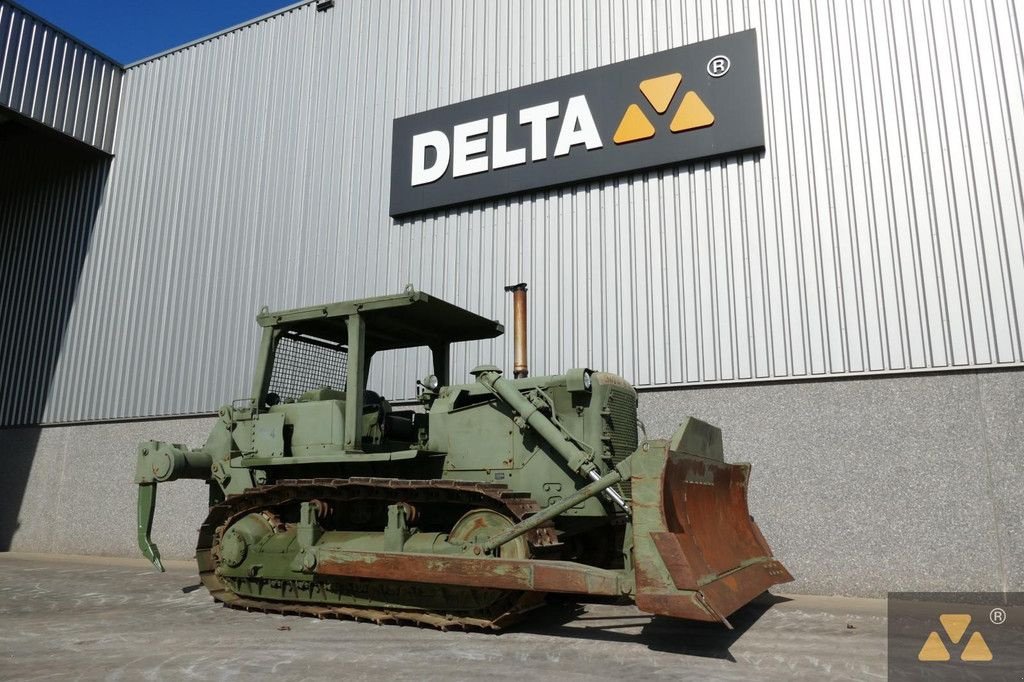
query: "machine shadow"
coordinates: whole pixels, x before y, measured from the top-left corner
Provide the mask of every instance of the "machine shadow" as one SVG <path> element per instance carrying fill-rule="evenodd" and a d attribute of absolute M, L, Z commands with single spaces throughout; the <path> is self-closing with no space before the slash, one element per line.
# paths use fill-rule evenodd
<path fill-rule="evenodd" d="M 0 382 L 0 455 L 4 469 L 0 479 L 0 551 L 9 551 L 22 522 L 22 505 L 42 434 L 38 424 L 42 421 L 104 192 L 110 168 L 110 158 L 91 148 L 17 118 L 0 116 L 0 308 L 5 316 L 0 328 Z"/>
<path fill-rule="evenodd" d="M 587 611 L 585 604 L 568 599 L 551 601 L 514 629 L 515 631 L 550 636 L 608 642 L 624 642 L 645 644 L 650 650 L 725 660 L 735 662 L 729 648 L 776 604 L 786 602 L 790 599 L 765 592 L 730 616 L 731 630 L 721 624 L 665 618 L 646 614 L 625 605 L 608 615 Z"/>

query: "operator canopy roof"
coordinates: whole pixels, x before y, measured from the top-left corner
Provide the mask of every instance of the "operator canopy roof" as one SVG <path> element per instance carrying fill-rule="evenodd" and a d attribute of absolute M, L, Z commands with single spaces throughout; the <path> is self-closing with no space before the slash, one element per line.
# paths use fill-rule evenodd
<path fill-rule="evenodd" d="M 364 319 L 367 345 L 373 351 L 422 346 L 428 346 L 481 339 L 495 338 L 504 332 L 503 325 L 423 292 L 410 289 L 401 294 L 368 298 L 275 312 L 261 311 L 256 319 L 262 327 L 274 327 L 347 345 L 347 318 L 357 313 Z"/>

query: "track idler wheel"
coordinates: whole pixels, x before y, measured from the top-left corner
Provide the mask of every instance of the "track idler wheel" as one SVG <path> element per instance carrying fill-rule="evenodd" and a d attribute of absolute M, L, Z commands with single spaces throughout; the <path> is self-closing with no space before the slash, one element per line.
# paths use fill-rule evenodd
<path fill-rule="evenodd" d="M 274 532 L 274 523 L 263 514 L 252 513 L 245 516 L 231 526 L 224 536 L 219 548 L 221 560 L 228 566 L 233 568 L 242 564 L 247 557 L 250 547 L 254 546 L 264 537 Z"/>

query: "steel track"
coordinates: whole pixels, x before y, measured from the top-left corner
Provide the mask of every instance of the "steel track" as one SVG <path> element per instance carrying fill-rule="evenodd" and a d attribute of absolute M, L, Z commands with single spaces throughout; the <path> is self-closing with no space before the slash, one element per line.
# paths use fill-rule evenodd
<path fill-rule="evenodd" d="M 504 514 L 517 522 L 541 509 L 527 494 L 510 491 L 503 485 L 439 480 L 412 480 L 377 478 L 358 478 L 336 479 L 285 479 L 274 484 L 255 487 L 213 506 L 200 529 L 196 555 L 201 581 L 215 600 L 229 607 L 259 612 L 387 623 L 413 624 L 441 629 L 500 629 L 517 620 L 523 613 L 543 604 L 544 594 L 529 592 L 508 592 L 488 607 L 475 611 L 455 613 L 440 613 L 408 608 L 374 608 L 328 604 L 314 604 L 261 599 L 237 593 L 215 573 L 220 560 L 219 546 L 225 532 L 238 519 L 247 514 L 268 511 L 286 504 L 316 499 L 329 501 L 382 500 L 391 502 L 459 504 L 471 508 L 488 508 Z M 549 521 L 525 536 L 533 554 L 556 555 L 560 546 L 553 526 Z M 297 587 L 306 581 L 294 581 Z"/>

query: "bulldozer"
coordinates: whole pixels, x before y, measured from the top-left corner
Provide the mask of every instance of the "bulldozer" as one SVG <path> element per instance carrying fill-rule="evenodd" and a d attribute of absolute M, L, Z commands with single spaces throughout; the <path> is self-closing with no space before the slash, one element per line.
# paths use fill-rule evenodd
<path fill-rule="evenodd" d="M 501 629 L 559 593 L 578 600 L 629 600 L 647 614 L 728 624 L 730 615 L 770 587 L 793 579 L 770 549 L 747 509 L 748 464 L 725 463 L 721 430 L 698 419 L 686 417 L 669 439 L 640 439 L 636 389 L 620 376 L 580 366 L 558 375 L 529 377 L 526 355 L 526 285 L 512 285 L 515 326 L 513 377 L 492 364 L 474 367 L 468 383 L 451 383 L 451 344 L 499 337 L 503 325 L 409 286 L 403 293 L 275 312 L 263 308 L 256 317 L 262 331 L 250 396 L 221 407 L 211 433 L 202 448 L 148 440 L 137 450 L 138 544 L 143 554 L 162 572 L 163 562 L 151 536 L 158 485 L 178 479 L 201 479 L 209 484 L 209 511 L 199 531 L 195 556 L 202 585 L 223 605 L 254 611 L 430 626 L 442 629 Z M 409 387 L 413 399 L 394 405 L 367 386 L 373 356 L 397 349 L 427 349 L 432 372 Z"/>

